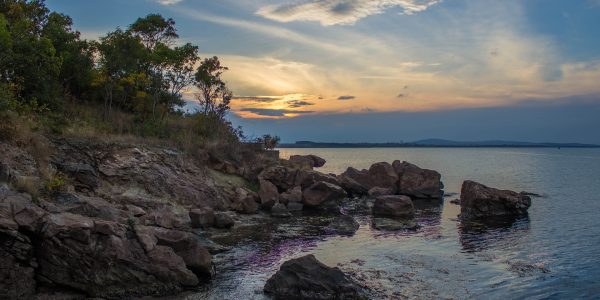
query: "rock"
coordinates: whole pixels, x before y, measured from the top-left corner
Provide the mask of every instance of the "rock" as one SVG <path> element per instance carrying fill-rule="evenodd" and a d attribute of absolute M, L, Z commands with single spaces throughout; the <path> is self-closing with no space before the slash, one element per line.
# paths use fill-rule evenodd
<path fill-rule="evenodd" d="M 393 162 L 393 167 L 399 178 L 398 187 L 398 194 L 409 196 L 413 198 L 436 199 L 442 198 L 443 192 L 442 193 L 443 186 L 441 182 L 441 175 L 437 172 L 432 170 L 422 169 L 415 165 L 397 160 Z"/>
<path fill-rule="evenodd" d="M 6 164 L 2 162 L 0 162 L 0 182 L 10 182 L 12 175 L 11 168 Z"/>
<path fill-rule="evenodd" d="M 474 219 L 490 217 L 509 216 L 517 216 L 527 214 L 527 210 L 531 205 L 531 201 L 530 197 L 513 191 L 491 188 L 476 182 L 470 181 L 464 181 L 461 190 L 461 218 L 466 219 Z"/>
<path fill-rule="evenodd" d="M 302 190 L 300 186 L 299 186 L 285 192 L 281 194 L 279 199 L 280 203 L 286 204 L 287 205 L 290 203 L 298 203 L 302 202 Z"/>
<path fill-rule="evenodd" d="M 415 212 L 412 200 L 406 196 L 393 195 L 391 196 L 381 196 L 377 198 L 375 202 L 372 210 L 374 215 L 379 216 L 393 217 L 410 219 L 414 218 Z"/>
<path fill-rule="evenodd" d="M 235 200 L 237 201 L 232 204 L 232 209 L 241 214 L 255 214 L 258 210 L 258 205 L 253 197 L 248 196 L 248 197 L 241 199 Z"/>
<path fill-rule="evenodd" d="M 289 161 L 294 167 L 302 169 L 309 169 L 318 168 L 324 166 L 326 162 L 324 159 L 319 157 L 315 155 L 292 155 L 289 160 Z"/>
<path fill-rule="evenodd" d="M 232 205 L 232 209 L 239 213 L 244 214 L 252 214 L 256 213 L 258 209 L 258 205 L 256 201 L 258 196 L 255 193 L 244 188 L 237 188 L 236 191 L 236 198 Z"/>
<path fill-rule="evenodd" d="M 133 205 L 126 205 L 126 209 L 135 217 L 140 217 L 146 214 L 146 211 L 143 209 L 137 206 Z"/>
<path fill-rule="evenodd" d="M 287 167 L 282 165 L 277 165 L 264 169 L 259 175 L 259 180 L 265 180 L 273 184 L 277 187 L 282 190 L 287 190 L 296 186 L 297 177 L 300 170 L 292 168 Z"/>
<path fill-rule="evenodd" d="M 203 277 L 208 277 L 212 276 L 212 257 L 206 248 L 202 246 L 197 237 L 192 234 L 187 232 L 156 227 L 150 227 L 145 229 L 146 231 L 154 235 L 157 245 L 168 246 L 179 256 L 183 259 L 187 267 L 197 275 Z"/>
<path fill-rule="evenodd" d="M 341 200 L 347 196 L 345 191 L 341 187 L 325 182 L 317 182 L 310 187 L 303 191 L 303 204 L 310 207 L 317 207 L 322 204 L 329 202 L 335 202 Z"/>
<path fill-rule="evenodd" d="M 259 182 L 260 186 L 258 194 L 261 202 L 261 206 L 266 209 L 270 209 L 275 203 L 279 202 L 279 193 L 277 187 L 272 183 L 266 180 L 261 179 Z"/>
<path fill-rule="evenodd" d="M 14 230 L 3 230 L 0 225 L 0 299 L 32 299 L 36 291 L 35 268 L 37 265 L 32 244 L 28 237 Z M 0 216 L 0 220 L 4 217 Z"/>
<path fill-rule="evenodd" d="M 192 228 L 192 224 L 191 219 L 189 213 L 177 213 L 170 207 L 167 206 L 162 208 L 148 213 L 148 214 L 141 217 L 140 220 L 142 220 L 144 225 L 157 226 L 169 229 L 187 229 Z"/>
<path fill-rule="evenodd" d="M 215 220 L 214 227 L 222 229 L 228 229 L 234 226 L 235 223 L 232 217 L 227 214 L 228 213 L 222 212 L 217 212 L 214 214 Z"/>
<path fill-rule="evenodd" d="M 299 171 L 296 177 L 296 185 L 297 185 L 304 189 L 309 187 L 314 184 L 320 181 L 327 182 L 338 186 L 341 184 L 338 178 L 334 176 L 328 174 L 324 174 L 320 172 L 312 170 L 308 170 L 304 171 Z"/>
<path fill-rule="evenodd" d="M 59 169 L 67 174 L 72 178 L 76 180 L 76 187 L 85 189 L 90 190 L 95 190 L 99 185 L 98 173 L 97 173 L 95 168 L 88 164 L 82 163 L 66 163 L 59 165 Z"/>
<path fill-rule="evenodd" d="M 285 205 L 281 203 L 276 203 L 271 209 L 271 216 L 276 217 L 282 218 L 291 217 L 291 213 L 290 213 Z"/>
<path fill-rule="evenodd" d="M 137 239 L 121 238 L 117 232 L 120 225 L 110 221 L 101 221 L 106 223 L 100 224 L 87 217 L 66 213 L 45 216 L 46 225 L 37 238 L 36 251 L 39 266 L 36 270 L 37 275 L 49 284 L 67 287 L 84 292 L 90 297 L 117 298 L 128 297 L 132 295 L 161 295 L 178 292 L 184 287 L 198 285 L 198 279 L 186 266 L 185 261 L 170 248 L 151 240 L 148 249 L 142 248 Z M 118 234 L 107 234 L 110 231 Z"/>
<path fill-rule="evenodd" d="M 339 234 L 346 235 L 353 235 L 360 227 L 359 223 L 351 216 L 347 215 L 341 215 L 335 219 L 330 223 L 329 228 Z"/>
<path fill-rule="evenodd" d="M 304 206 L 302 203 L 294 202 L 289 202 L 287 205 L 287 207 L 288 211 L 292 212 L 293 211 L 302 211 Z"/>
<path fill-rule="evenodd" d="M 349 167 L 345 172 L 340 175 L 340 183 L 343 188 L 350 194 L 354 196 L 359 196 L 366 195 L 373 186 L 370 175 L 367 170 L 360 171 L 351 167 Z"/>
<path fill-rule="evenodd" d="M 378 187 L 373 187 L 368 191 L 368 195 L 371 197 L 385 196 L 388 195 L 394 195 L 394 189 L 390 188 Z"/>
<path fill-rule="evenodd" d="M 203 209 L 194 209 L 190 210 L 189 215 L 191 222 L 192 228 L 202 228 L 206 229 L 214 226 L 215 222 L 215 218 L 214 211 L 208 207 Z"/>
<path fill-rule="evenodd" d="M 337 268 L 331 268 L 321 263 L 312 255 L 308 255 L 300 258 L 290 260 L 283 263 L 278 272 L 269 278 L 263 290 L 268 294 L 272 295 L 276 299 L 367 299 L 363 295 L 361 288 L 350 278 Z"/>
<path fill-rule="evenodd" d="M 395 193 L 398 183 L 399 178 L 393 167 L 389 163 L 385 162 L 381 162 L 373 164 L 370 168 L 368 172 L 371 177 L 370 180 L 374 187 L 380 187 L 390 189 Z"/>
<path fill-rule="evenodd" d="M 396 231 L 401 230 L 414 229 L 418 227 L 418 225 L 414 219 L 402 219 L 380 218 L 373 218 L 373 227 L 376 229 L 381 230 Z"/>

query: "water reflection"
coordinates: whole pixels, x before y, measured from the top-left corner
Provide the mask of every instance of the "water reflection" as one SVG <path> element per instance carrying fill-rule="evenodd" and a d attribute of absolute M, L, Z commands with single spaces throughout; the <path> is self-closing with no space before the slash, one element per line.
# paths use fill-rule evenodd
<path fill-rule="evenodd" d="M 528 216 L 516 218 L 498 218 L 476 221 L 462 221 L 457 224 L 459 234 L 459 238 L 463 251 L 471 253 L 487 250 L 497 247 L 504 248 L 517 244 L 517 242 L 529 233 L 530 227 L 530 221 Z"/>

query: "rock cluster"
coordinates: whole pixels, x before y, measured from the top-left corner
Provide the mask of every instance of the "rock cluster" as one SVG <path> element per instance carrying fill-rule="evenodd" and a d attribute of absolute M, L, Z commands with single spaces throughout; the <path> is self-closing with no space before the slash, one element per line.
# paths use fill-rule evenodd
<path fill-rule="evenodd" d="M 396 194 L 409 196 L 412 198 L 435 199 L 440 199 L 442 195 L 443 184 L 441 182 L 441 175 L 436 171 L 419 168 L 418 166 L 406 162 L 402 162 L 397 160 L 391 164 L 384 162 L 373 164 L 369 169 L 361 171 L 351 167 L 346 170 L 340 177 L 341 186 L 349 193 L 356 196 L 361 196 L 368 195 L 373 196 L 392 195 Z"/>

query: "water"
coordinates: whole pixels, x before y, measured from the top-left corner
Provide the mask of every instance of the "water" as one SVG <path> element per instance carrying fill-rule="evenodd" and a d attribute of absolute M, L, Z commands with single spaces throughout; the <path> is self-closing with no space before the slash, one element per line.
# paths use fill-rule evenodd
<path fill-rule="evenodd" d="M 369 215 L 356 216 L 362 226 L 353 237 L 330 236 L 324 229 L 330 217 L 301 216 L 290 220 L 265 224 L 258 220 L 256 226 L 236 229 L 236 237 L 226 236 L 216 240 L 235 247 L 230 251 L 216 256 L 218 274 L 208 285 L 186 297 L 190 299 L 266 299 L 261 291 L 265 282 L 285 260 L 311 253 L 327 265 L 339 267 L 372 290 L 371 298 L 407 299 L 553 299 L 600 298 L 600 155 L 600 149 L 425 148 L 380 149 L 282 149 L 281 158 L 296 154 L 316 154 L 326 159 L 328 164 L 319 171 L 339 174 L 349 166 L 366 169 L 373 163 L 381 161 L 405 160 L 441 172 L 446 193 L 459 193 L 462 180 L 470 179 L 498 188 L 539 193 L 545 197 L 532 199 L 529 216 L 503 226 L 487 227 L 464 227 L 457 218 L 460 208 L 448 202 L 459 195 L 448 197 L 442 202 L 419 203 L 417 220 L 421 226 L 418 230 L 392 233 L 371 229 Z"/>

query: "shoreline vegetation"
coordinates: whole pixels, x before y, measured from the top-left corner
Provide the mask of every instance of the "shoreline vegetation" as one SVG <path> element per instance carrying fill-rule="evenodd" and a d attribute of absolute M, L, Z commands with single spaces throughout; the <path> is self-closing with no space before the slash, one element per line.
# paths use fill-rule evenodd
<path fill-rule="evenodd" d="M 388 143 L 347 143 L 325 142 L 299 141 L 292 143 L 282 143 L 278 144 L 277 148 L 504 148 L 591 148 L 600 148 L 600 145 L 593 144 L 571 143 L 546 143 L 503 141 L 476 141 L 470 142 L 456 141 L 437 139 L 431 139 L 412 142 Z"/>

